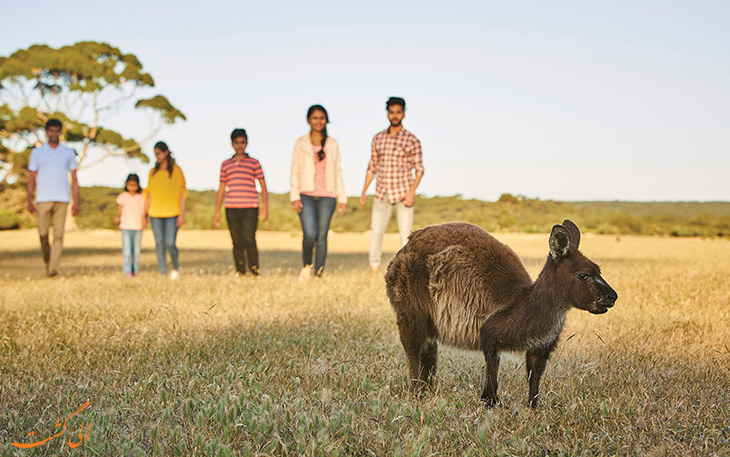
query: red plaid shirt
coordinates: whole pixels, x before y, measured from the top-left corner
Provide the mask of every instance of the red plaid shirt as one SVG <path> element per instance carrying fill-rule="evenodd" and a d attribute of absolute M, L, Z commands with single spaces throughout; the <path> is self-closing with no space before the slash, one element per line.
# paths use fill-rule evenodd
<path fill-rule="evenodd" d="M 389 134 L 389 129 L 380 132 L 372 139 L 371 156 L 367 171 L 377 175 L 375 194 L 375 199 L 382 200 L 387 196 L 389 203 L 394 204 L 401 200 L 409 191 L 414 181 L 412 170 L 417 174 L 424 174 L 420 141 L 411 133 L 402 127 L 397 135 L 393 136 Z"/>

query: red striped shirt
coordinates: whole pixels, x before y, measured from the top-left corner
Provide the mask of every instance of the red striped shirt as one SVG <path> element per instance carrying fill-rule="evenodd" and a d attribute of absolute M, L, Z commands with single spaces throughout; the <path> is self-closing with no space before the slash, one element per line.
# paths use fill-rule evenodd
<path fill-rule="evenodd" d="M 225 184 L 225 208 L 257 208 L 259 205 L 259 197 L 255 182 L 256 179 L 263 179 L 264 175 L 260 163 L 256 159 L 249 157 L 247 153 L 244 158 L 237 162 L 234 157 L 223 162 L 221 166 L 220 177 L 220 182 Z"/>

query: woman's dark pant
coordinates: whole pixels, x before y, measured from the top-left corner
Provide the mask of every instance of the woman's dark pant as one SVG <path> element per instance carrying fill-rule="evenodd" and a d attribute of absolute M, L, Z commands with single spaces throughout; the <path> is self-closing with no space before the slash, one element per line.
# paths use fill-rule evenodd
<path fill-rule="evenodd" d="M 179 270 L 179 253 L 176 245 L 177 225 L 176 227 L 177 216 L 164 218 L 150 217 L 152 227 L 156 245 L 156 251 L 158 262 L 158 269 L 161 274 L 167 274 L 166 250 L 170 253 L 173 270 Z"/>
<path fill-rule="evenodd" d="M 327 237 L 331 219 L 336 207 L 336 199 L 332 197 L 314 197 L 302 194 L 301 199 L 303 207 L 300 213 L 300 217 L 303 233 L 303 251 L 302 258 L 304 266 L 312 264 L 313 251 L 316 243 L 316 251 L 314 265 L 315 274 L 320 274 L 324 267 L 327 254 Z"/>
<path fill-rule="evenodd" d="M 237 272 L 244 274 L 249 271 L 257 274 L 259 269 L 258 254 L 255 237 L 255 233 L 257 229 L 258 217 L 258 208 L 225 208 L 226 216 L 229 229 L 233 244 L 233 254 L 235 267 Z M 246 258 L 248 261 L 248 270 L 246 267 Z"/>

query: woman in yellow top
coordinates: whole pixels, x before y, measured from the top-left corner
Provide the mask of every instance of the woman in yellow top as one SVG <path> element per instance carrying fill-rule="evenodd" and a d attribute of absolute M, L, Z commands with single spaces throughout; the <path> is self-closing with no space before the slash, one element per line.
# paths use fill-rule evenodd
<path fill-rule="evenodd" d="M 179 260 L 178 249 L 175 244 L 177 231 L 184 223 L 185 204 L 187 193 L 185 179 L 181 169 L 176 164 L 166 143 L 161 141 L 155 144 L 154 150 L 156 161 L 154 168 L 150 170 L 146 196 L 147 213 L 150 218 L 156 244 L 156 251 L 158 262 L 158 269 L 163 275 L 167 274 L 166 250 L 169 251 L 172 263 L 172 271 L 169 277 L 174 280 L 179 277 Z"/>

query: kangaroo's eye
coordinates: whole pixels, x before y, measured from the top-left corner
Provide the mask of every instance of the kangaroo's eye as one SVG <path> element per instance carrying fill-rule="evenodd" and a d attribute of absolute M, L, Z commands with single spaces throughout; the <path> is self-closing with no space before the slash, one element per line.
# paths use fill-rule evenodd
<path fill-rule="evenodd" d="M 585 281 L 586 281 L 591 277 L 587 274 L 583 273 L 580 273 L 576 275 L 580 280 Z"/>

